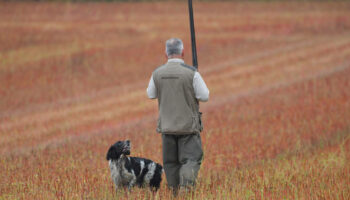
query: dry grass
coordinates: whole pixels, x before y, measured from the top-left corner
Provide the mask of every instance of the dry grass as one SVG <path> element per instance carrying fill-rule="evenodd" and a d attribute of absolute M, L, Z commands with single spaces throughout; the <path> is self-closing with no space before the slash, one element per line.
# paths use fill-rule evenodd
<path fill-rule="evenodd" d="M 0 3 L 0 199 L 135 199 L 171 199 L 173 195 L 166 189 L 166 180 L 162 184 L 160 190 L 154 194 L 145 189 L 135 188 L 132 193 L 121 191 L 115 194 L 105 156 L 108 148 L 114 141 L 129 138 L 133 144 L 132 155 L 150 158 L 161 163 L 161 140 L 155 129 L 157 113 L 157 103 L 147 99 L 145 92 L 152 71 L 164 62 L 163 42 L 174 35 L 183 38 L 186 52 L 190 52 L 189 30 L 186 4 L 174 3 L 79 3 L 75 4 L 53 3 Z M 350 199 L 350 193 L 350 135 L 350 15 L 350 4 L 346 2 L 242 3 L 195 3 L 195 12 L 199 61 L 199 69 L 211 92 L 210 102 L 201 104 L 204 115 L 205 130 L 202 134 L 205 155 L 196 191 L 183 197 L 185 199 Z M 191 56 L 186 54 L 185 60 L 190 64 Z"/>

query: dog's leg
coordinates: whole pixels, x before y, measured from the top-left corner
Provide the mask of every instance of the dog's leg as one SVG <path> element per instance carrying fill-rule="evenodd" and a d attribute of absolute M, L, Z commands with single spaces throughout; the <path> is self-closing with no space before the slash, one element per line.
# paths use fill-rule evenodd
<path fill-rule="evenodd" d="M 118 192 L 118 188 L 119 189 L 121 184 L 120 177 L 119 176 L 115 176 L 114 179 L 115 187 L 115 191 Z"/>
<path fill-rule="evenodd" d="M 121 187 L 119 187 L 120 185 L 117 179 L 115 181 L 115 189 L 116 193 L 118 193 L 118 189 Z"/>
<path fill-rule="evenodd" d="M 133 186 L 134 188 L 134 186 L 136 182 L 136 178 L 134 175 L 133 177 L 130 181 L 128 186 L 129 192 Z"/>

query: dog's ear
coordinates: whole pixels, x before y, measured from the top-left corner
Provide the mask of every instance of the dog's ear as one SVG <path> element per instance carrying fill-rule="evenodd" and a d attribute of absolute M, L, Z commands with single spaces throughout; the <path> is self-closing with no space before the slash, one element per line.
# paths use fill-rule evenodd
<path fill-rule="evenodd" d="M 120 155 L 118 154 L 117 149 L 113 146 L 112 145 L 109 149 L 107 154 L 106 157 L 107 160 L 112 160 L 110 159 L 115 160 L 116 160 L 118 159 Z"/>

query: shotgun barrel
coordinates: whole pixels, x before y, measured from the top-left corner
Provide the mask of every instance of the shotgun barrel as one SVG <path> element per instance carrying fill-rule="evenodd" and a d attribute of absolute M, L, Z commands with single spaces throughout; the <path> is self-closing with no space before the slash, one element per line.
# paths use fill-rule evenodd
<path fill-rule="evenodd" d="M 192 63 L 194 67 L 198 69 L 197 53 L 196 48 L 195 30 L 194 23 L 193 11 L 192 0 L 188 0 L 189 15 L 190 25 L 191 36 L 192 54 Z"/>

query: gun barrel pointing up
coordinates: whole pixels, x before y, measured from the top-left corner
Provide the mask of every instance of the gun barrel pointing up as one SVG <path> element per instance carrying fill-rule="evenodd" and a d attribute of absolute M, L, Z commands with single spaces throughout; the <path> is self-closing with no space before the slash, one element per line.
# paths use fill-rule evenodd
<path fill-rule="evenodd" d="M 194 23 L 193 11 L 192 0 L 188 0 L 189 14 L 190 26 L 191 36 L 192 54 L 192 62 L 193 66 L 197 68 L 198 69 L 197 53 L 196 48 L 195 30 Z"/>

